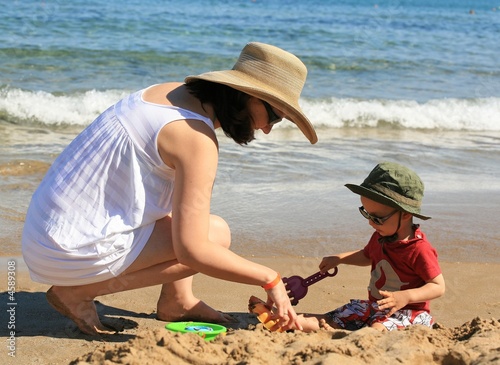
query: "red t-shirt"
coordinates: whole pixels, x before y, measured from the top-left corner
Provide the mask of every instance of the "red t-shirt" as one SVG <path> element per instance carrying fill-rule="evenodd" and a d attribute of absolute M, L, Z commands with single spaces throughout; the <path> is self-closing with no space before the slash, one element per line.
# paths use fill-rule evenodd
<path fill-rule="evenodd" d="M 396 291 L 422 287 L 427 282 L 442 273 L 438 262 L 436 251 L 427 240 L 425 234 L 420 230 L 419 225 L 414 225 L 414 239 L 406 241 L 397 241 L 383 244 L 378 241 L 382 237 L 376 231 L 372 236 L 370 240 L 363 250 L 365 255 L 372 261 L 371 272 L 371 279 L 368 288 L 369 300 L 376 301 L 384 297 L 380 295 L 379 290 Z M 415 303 L 411 303 L 401 309 L 424 310 L 430 312 L 430 301 Z"/>

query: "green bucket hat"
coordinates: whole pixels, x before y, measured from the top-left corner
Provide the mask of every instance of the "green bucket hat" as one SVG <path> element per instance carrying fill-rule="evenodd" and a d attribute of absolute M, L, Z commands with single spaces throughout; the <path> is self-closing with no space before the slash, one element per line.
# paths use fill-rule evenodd
<path fill-rule="evenodd" d="M 361 185 L 347 184 L 345 186 L 355 193 L 377 202 L 409 213 L 421 219 L 426 220 L 432 218 L 421 214 L 420 209 L 424 191 L 424 184 L 416 173 L 408 168 L 399 164 L 391 162 L 384 162 L 377 165 L 370 173 Z"/>

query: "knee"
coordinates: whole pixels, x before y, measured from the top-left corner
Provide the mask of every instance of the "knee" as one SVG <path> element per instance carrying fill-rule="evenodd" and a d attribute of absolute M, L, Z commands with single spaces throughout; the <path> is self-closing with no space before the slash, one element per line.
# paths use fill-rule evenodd
<path fill-rule="evenodd" d="M 211 215 L 211 222 L 210 226 L 209 239 L 214 242 L 222 246 L 222 247 L 229 248 L 231 243 L 231 234 L 229 226 L 225 220 L 220 217 L 215 215 Z"/>
<path fill-rule="evenodd" d="M 371 328 L 373 328 L 382 332 L 385 332 L 389 330 L 381 323 L 377 322 L 376 322 L 371 325 Z"/>

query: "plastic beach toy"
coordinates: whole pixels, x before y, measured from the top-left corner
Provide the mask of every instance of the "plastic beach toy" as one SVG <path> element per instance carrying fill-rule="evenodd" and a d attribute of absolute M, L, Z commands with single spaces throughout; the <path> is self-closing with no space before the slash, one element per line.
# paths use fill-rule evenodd
<path fill-rule="evenodd" d="M 338 267 L 335 267 L 334 272 L 330 274 L 329 272 L 324 273 L 318 272 L 313 274 L 305 279 L 299 276 L 283 277 L 282 280 L 288 293 L 292 305 L 297 305 L 299 300 L 305 297 L 308 291 L 308 286 L 309 286 L 327 277 L 332 277 L 336 275 L 338 271 Z"/>
<path fill-rule="evenodd" d="M 277 324 L 277 321 L 271 319 L 272 315 L 272 308 L 267 305 L 263 300 L 252 295 L 249 300 L 248 308 L 250 313 L 254 313 L 259 321 L 268 329 L 271 331 L 283 332 L 281 328 L 273 330 L 272 328 Z"/>
<path fill-rule="evenodd" d="M 198 334 L 207 341 L 210 341 L 214 339 L 219 335 L 225 335 L 227 331 L 226 327 L 216 324 L 207 323 L 201 322 L 172 322 L 165 325 L 166 329 L 174 332 L 187 333 L 196 333 Z"/>

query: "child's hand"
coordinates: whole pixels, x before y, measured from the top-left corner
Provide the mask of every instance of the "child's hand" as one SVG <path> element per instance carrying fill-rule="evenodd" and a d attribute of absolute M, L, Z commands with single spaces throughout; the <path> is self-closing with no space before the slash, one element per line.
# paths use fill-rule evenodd
<path fill-rule="evenodd" d="M 405 306 L 409 303 L 407 296 L 404 291 L 391 292 L 387 291 L 380 290 L 379 292 L 384 298 L 377 301 L 380 310 L 389 310 L 387 313 L 387 318 L 393 314 L 397 311 Z"/>
<path fill-rule="evenodd" d="M 340 258 L 337 256 L 328 256 L 323 258 L 319 266 L 320 272 L 323 273 L 327 272 L 327 271 L 336 267 L 340 264 Z"/>

